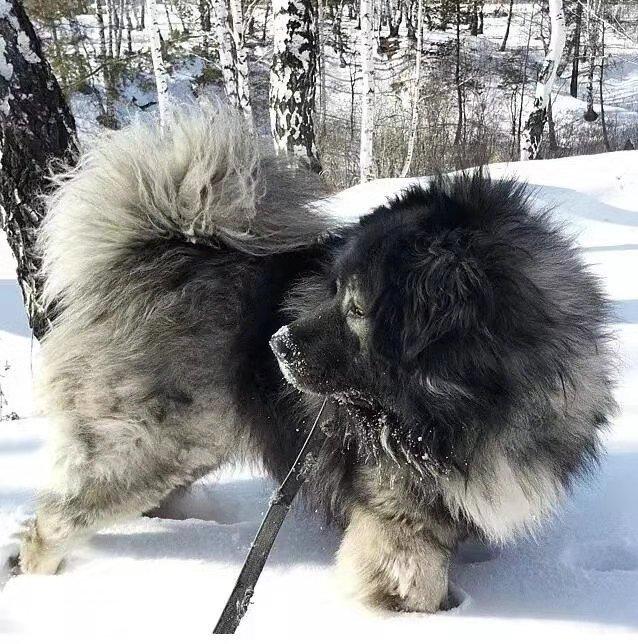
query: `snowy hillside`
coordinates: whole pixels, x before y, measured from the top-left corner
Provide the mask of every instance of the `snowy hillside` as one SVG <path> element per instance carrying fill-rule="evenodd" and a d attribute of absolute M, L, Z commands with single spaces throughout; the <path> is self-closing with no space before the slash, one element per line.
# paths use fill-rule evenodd
<path fill-rule="evenodd" d="M 239 633 L 263 641 L 295 636 L 295 640 L 348 636 L 389 637 L 428 641 L 441 635 L 446 641 L 473 640 L 555 641 L 559 637 L 579 638 L 575 641 L 638 642 L 638 399 L 638 151 L 493 166 L 492 174 L 515 174 L 537 188 L 539 204 L 556 206 L 555 213 L 576 236 L 593 269 L 604 281 L 618 313 L 616 330 L 623 363 L 618 395 L 622 410 L 606 440 L 609 451 L 596 478 L 579 487 L 557 519 L 534 539 L 498 549 L 468 544 L 461 551 L 450 574 L 461 606 L 437 615 L 371 613 L 343 599 L 333 577 L 333 557 L 340 537 L 298 508 L 286 522 Z M 46 420 L 34 417 L 30 391 L 31 361 L 35 359 L 6 242 L 0 239 L 0 386 L 6 397 L 0 416 L 16 412 L 22 419 L 0 421 L 0 642 L 18 638 L 74 642 L 99 640 L 200 641 L 208 639 L 266 507 L 272 484 L 249 470 L 226 472 L 221 478 L 199 481 L 188 495 L 174 502 L 166 518 L 140 518 L 103 532 L 71 556 L 61 574 L 53 577 L 10 577 L 6 559 L 16 552 L 15 530 L 32 509 L 33 494 L 47 467 L 42 442 L 50 429 Z M 357 217 L 406 183 L 396 180 L 384 180 L 346 191 L 333 200 L 334 211 L 345 217 Z"/>

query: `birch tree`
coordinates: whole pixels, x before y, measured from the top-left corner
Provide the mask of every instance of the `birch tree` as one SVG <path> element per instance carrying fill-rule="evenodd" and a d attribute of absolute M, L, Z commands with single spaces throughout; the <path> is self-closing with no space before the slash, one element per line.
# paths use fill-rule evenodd
<path fill-rule="evenodd" d="M 147 35 L 150 47 L 156 85 L 160 122 L 162 126 L 166 123 L 168 114 L 168 77 L 162 53 L 160 32 L 157 17 L 157 8 L 155 0 L 146 0 L 147 28 Z"/>
<path fill-rule="evenodd" d="M 421 69 L 422 47 L 423 17 L 423 0 L 417 0 L 418 4 L 417 14 L 416 53 L 416 57 L 414 75 L 412 89 L 412 111 L 407 152 L 403 168 L 401 172 L 401 177 L 406 177 L 409 171 L 413 156 L 417 133 L 419 117 L 418 105 L 419 99 L 419 90 Z"/>
<path fill-rule="evenodd" d="M 99 42 L 99 57 L 101 73 L 104 89 L 104 99 L 103 112 L 97 121 L 104 126 L 113 129 L 117 129 L 118 125 L 114 104 L 114 96 L 115 92 L 113 74 L 110 66 L 112 61 L 107 50 L 107 42 L 105 34 L 104 12 L 105 10 L 103 0 L 96 0 L 95 7 L 95 15 L 98 26 Z"/>
<path fill-rule="evenodd" d="M 249 72 L 247 58 L 247 54 L 244 41 L 244 21 L 241 0 L 229 0 L 231 17 L 232 33 L 235 55 L 235 59 L 237 90 L 237 102 L 239 108 L 248 122 L 251 123 L 253 118 L 250 97 L 250 91 Z"/>
<path fill-rule="evenodd" d="M 360 182 L 365 182 L 374 178 L 374 169 L 373 146 L 375 96 L 374 63 L 373 0 L 360 0 L 360 50 L 362 74 L 361 138 L 360 145 Z"/>
<path fill-rule="evenodd" d="M 317 58 L 317 23 L 313 0 L 273 0 L 273 21 L 274 43 L 270 77 L 270 123 L 276 153 L 289 155 L 318 173 L 321 169 L 316 147 L 314 123 Z"/>
<path fill-rule="evenodd" d="M 537 158 L 544 127 L 547 117 L 547 109 L 558 66 L 565 46 L 565 21 L 562 0 L 549 0 L 549 10 L 551 29 L 550 41 L 547 54 L 538 78 L 532 110 L 528 117 L 522 133 L 520 148 L 520 160 L 528 160 Z"/>
<path fill-rule="evenodd" d="M 228 100 L 231 105 L 235 107 L 239 107 L 237 72 L 237 67 L 233 43 L 233 39 L 230 28 L 228 7 L 225 0 L 212 0 L 212 17 L 218 48 L 218 53 L 225 91 Z"/>
<path fill-rule="evenodd" d="M 58 84 L 42 52 L 41 44 L 19 0 L 0 0 L 0 222 L 17 261 L 17 274 L 31 326 L 36 337 L 40 338 L 48 327 L 47 313 L 40 299 L 39 257 L 34 248 L 36 233 L 44 212 L 41 196 L 48 188 L 49 164 L 55 159 L 72 162 L 77 152 L 75 141 L 75 123 Z"/>

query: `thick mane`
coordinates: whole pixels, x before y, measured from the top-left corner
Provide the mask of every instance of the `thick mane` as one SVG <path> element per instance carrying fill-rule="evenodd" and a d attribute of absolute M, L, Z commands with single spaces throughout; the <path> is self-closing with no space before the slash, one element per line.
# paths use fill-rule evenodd
<path fill-rule="evenodd" d="M 401 365 L 387 380 L 384 400 L 401 418 L 402 431 L 390 432 L 389 443 L 394 453 L 408 453 L 426 476 L 439 466 L 449 470 L 451 480 L 459 480 L 459 489 L 452 485 L 448 505 L 498 539 L 529 525 L 528 509 L 534 507 L 539 519 L 554 508 L 559 489 L 590 468 L 599 451 L 599 431 L 615 408 L 610 389 L 614 371 L 608 334 L 610 309 L 597 278 L 589 272 L 576 247 L 547 213 L 534 209 L 528 187 L 513 180 L 496 181 L 480 171 L 435 178 L 430 185 L 412 187 L 362 220 L 357 238 L 350 242 L 340 260 L 341 271 L 358 276 L 358 282 L 374 309 L 370 343 L 379 357 L 378 371 L 391 371 L 391 364 Z M 491 515 L 490 482 L 498 473 L 508 478 L 522 509 L 500 519 L 497 511 Z M 476 505 L 466 498 L 463 486 L 476 487 Z"/>

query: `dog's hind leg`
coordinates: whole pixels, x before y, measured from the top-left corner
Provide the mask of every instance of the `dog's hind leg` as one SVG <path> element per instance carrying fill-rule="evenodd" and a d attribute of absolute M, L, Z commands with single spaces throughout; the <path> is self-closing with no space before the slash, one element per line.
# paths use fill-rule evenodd
<path fill-rule="evenodd" d="M 100 478 L 85 477 L 74 490 L 65 492 L 50 490 L 43 492 L 38 499 L 36 518 L 31 522 L 23 536 L 20 554 L 20 567 L 23 573 L 55 573 L 65 555 L 76 545 L 104 527 L 139 515 L 156 506 L 175 487 L 191 482 L 196 477 L 187 472 L 181 472 L 176 469 L 172 472 L 146 471 L 137 476 Z"/>
<path fill-rule="evenodd" d="M 174 489 L 189 484 L 207 472 L 216 469 L 230 457 L 230 452 L 214 435 L 204 434 L 198 427 L 214 423 L 192 418 L 182 420 L 180 424 L 156 426 L 139 420 L 85 419 L 81 422 L 75 416 L 67 418 L 58 435 L 62 438 L 55 449 L 55 463 L 51 485 L 40 494 L 36 506 L 36 516 L 22 536 L 20 567 L 23 572 L 55 573 L 64 557 L 74 546 L 102 528 L 141 514 L 155 507 Z"/>

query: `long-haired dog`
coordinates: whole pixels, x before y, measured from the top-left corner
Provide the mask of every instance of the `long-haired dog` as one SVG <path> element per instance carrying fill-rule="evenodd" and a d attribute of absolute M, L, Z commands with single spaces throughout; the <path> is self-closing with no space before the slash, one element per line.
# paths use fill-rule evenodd
<path fill-rule="evenodd" d="M 364 601 L 400 610 L 435 611 L 446 604 L 449 560 L 459 540 L 471 534 L 502 542 L 537 525 L 554 511 L 567 489 L 598 459 L 600 435 L 614 407 L 611 389 L 612 358 L 606 333 L 609 309 L 598 285 L 573 247 L 546 214 L 534 212 L 524 186 L 512 181 L 493 181 L 480 172 L 433 180 L 427 187 L 415 187 L 351 225 L 338 225 L 322 214 L 318 180 L 261 155 L 251 134 L 229 113 L 210 111 L 173 116 L 163 135 L 153 126 L 137 125 L 114 134 L 90 151 L 62 180 L 50 203 L 41 238 L 48 299 L 56 318 L 42 345 L 43 407 L 56 426 L 55 477 L 39 498 L 36 519 L 24 535 L 19 559 L 24 572 L 55 572 L 72 545 L 103 527 L 156 507 L 170 491 L 238 458 L 256 457 L 276 479 L 286 474 L 323 397 L 331 399 L 325 441 L 305 496 L 345 529 L 337 563 L 352 591 Z"/>

